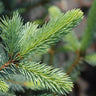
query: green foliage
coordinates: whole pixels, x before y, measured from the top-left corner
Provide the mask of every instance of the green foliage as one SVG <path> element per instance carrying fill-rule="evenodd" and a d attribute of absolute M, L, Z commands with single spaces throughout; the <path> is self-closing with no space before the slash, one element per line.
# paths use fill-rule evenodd
<path fill-rule="evenodd" d="M 35 20 L 34 23 L 36 24 L 43 25 L 45 23 L 44 20 L 40 19 L 39 20 Z"/>
<path fill-rule="evenodd" d="M 62 11 L 57 7 L 55 6 L 51 6 L 48 10 L 49 11 L 50 19 L 56 19 L 60 14 L 64 14 L 60 12 Z"/>
<path fill-rule="evenodd" d="M 39 29 L 37 29 L 38 25 L 33 24 L 29 22 L 24 25 L 20 34 L 21 36 L 20 37 L 20 41 L 18 43 L 20 46 L 20 55 L 23 55 L 28 53 L 34 48 L 34 44 L 36 40 L 35 37 L 35 36 L 37 32 L 35 32 Z M 23 35 L 23 36 L 22 37 L 22 35 Z M 29 42 L 29 43 L 28 44 L 28 42 Z"/>
<path fill-rule="evenodd" d="M 19 38 L 20 31 L 22 27 L 23 22 L 22 22 L 21 18 L 17 12 L 15 13 L 14 14 L 14 15 L 12 19 L 10 19 L 7 17 L 5 18 L 4 16 L 2 20 L 1 18 L 1 22 L 0 25 L 2 32 L 1 30 L 1 35 L 0 35 L 3 40 L 3 41 L 6 46 L 6 48 L 5 48 L 9 55 L 13 56 L 13 53 L 14 55 L 17 51 L 18 53 L 18 48 L 17 43 L 20 37 Z"/>
<path fill-rule="evenodd" d="M 95 19 L 96 15 L 96 0 L 94 0 L 93 4 L 89 12 L 89 13 L 87 21 L 87 25 L 85 30 L 84 35 L 81 41 L 81 50 L 86 50 L 92 41 L 93 40 L 94 32 L 96 32 L 96 17 Z"/>
<path fill-rule="evenodd" d="M 3 50 L 3 44 L 0 44 L 0 66 L 4 64 L 5 62 L 6 64 L 7 58 L 4 48 Z"/>
<path fill-rule="evenodd" d="M 34 63 L 30 62 L 24 62 L 20 64 L 20 68 L 19 69 L 22 74 L 29 80 L 30 78 L 31 82 L 32 80 L 35 86 L 36 86 L 40 85 L 47 89 L 50 89 L 54 92 L 62 93 L 62 94 L 64 93 L 68 93 L 68 91 L 71 91 L 72 85 L 72 84 L 67 76 L 63 72 L 59 71 L 59 69 L 54 68 L 50 66 L 46 66 L 45 64 L 36 64 L 33 62 Z M 64 91 L 65 89 L 65 92 Z"/>
<path fill-rule="evenodd" d="M 40 95 L 36 95 L 39 96 L 54 96 L 54 95 L 55 94 L 44 94 Z M 59 95 L 55 95 L 56 96 L 57 96 Z"/>
<path fill-rule="evenodd" d="M 56 48 L 56 52 L 73 52 L 73 48 L 68 44 L 65 45 L 61 47 L 61 45 L 57 50 Z"/>
<path fill-rule="evenodd" d="M 94 36 L 94 34 L 96 31 L 96 17 L 95 19 L 96 15 L 96 11 L 95 13 L 96 7 L 96 0 L 94 0 L 93 4 L 89 12 L 87 23 L 87 25 L 82 39 L 81 42 L 79 42 L 75 34 L 73 33 L 75 32 L 71 32 L 64 36 L 63 41 L 67 42 L 66 43 L 64 46 L 57 49 L 57 53 L 59 51 L 67 52 L 65 51 L 69 52 L 70 51 L 75 52 L 76 55 L 79 56 L 79 57 L 70 62 L 64 66 L 64 70 L 67 70 L 64 72 L 68 72 L 69 69 L 71 78 L 73 81 L 76 80 L 77 77 L 81 70 L 81 66 L 79 67 L 78 68 L 78 64 L 80 65 L 79 61 L 80 62 L 83 64 L 84 63 L 83 60 L 84 60 L 89 64 L 93 66 L 96 66 L 96 55 L 95 53 L 91 54 L 84 54 L 87 48 L 88 48 L 92 41 Z"/>
<path fill-rule="evenodd" d="M 6 92 L 8 93 L 3 92 L 0 92 L 0 95 L 3 96 L 17 96 L 13 94 Z"/>
<path fill-rule="evenodd" d="M 66 43 L 65 48 L 67 49 L 69 49 L 75 52 L 75 51 L 80 49 L 80 44 L 76 36 L 74 31 L 72 32 L 71 32 L 64 36 L 63 41 L 67 42 Z M 67 48 L 66 47 L 67 45 Z"/>
<path fill-rule="evenodd" d="M 48 45 L 51 45 L 58 41 L 61 37 L 74 28 L 82 19 L 82 17 L 83 13 L 78 9 L 74 9 L 70 11 L 69 11 L 64 15 L 65 14 L 61 14 L 55 19 L 51 19 L 48 24 L 44 24 L 42 28 L 37 28 L 38 26 L 37 24 L 28 22 L 24 25 L 22 20 L 18 13 L 19 12 L 15 12 L 11 18 L 6 17 L 6 19 L 4 16 L 1 20 L 0 26 L 1 30 L 1 34 L 0 35 L 2 39 L 2 47 L 4 50 L 6 55 L 7 61 L 5 60 L 3 60 L 7 62 L 2 62 L 2 64 L 0 68 L 0 78 L 4 79 L 9 85 L 9 87 L 11 87 L 17 91 L 21 88 L 22 90 L 22 86 L 25 87 L 30 88 L 35 90 L 35 89 L 39 87 L 42 89 L 40 90 L 45 89 L 50 90 L 59 94 L 65 94 L 72 90 L 71 89 L 73 85 L 68 76 L 64 73 L 58 69 L 54 69 L 53 67 L 45 65 L 46 64 L 41 64 L 33 62 L 35 60 L 32 60 L 31 57 L 36 57 L 34 56 L 37 54 L 43 54 L 50 46 Z M 3 91 L 4 87 L 7 90 L 6 84 L 2 81 L 1 80 L 1 84 L 3 84 L 4 86 L 1 85 L 0 87 Z M 21 76 L 22 74 L 25 79 L 25 81 L 14 79 L 15 78 L 22 77 Z M 15 86 L 18 86 L 18 89 L 15 89 Z M 14 76 L 14 75 L 18 75 L 15 77 Z M 29 86 L 29 84 L 31 85 L 33 86 Z M 30 57 L 30 59 L 28 59 L 29 57 Z M 12 83 L 12 87 L 11 85 Z"/>
<path fill-rule="evenodd" d="M 68 34 L 67 34 L 63 37 L 63 41 L 67 43 L 64 47 L 57 49 L 58 51 L 61 50 L 65 50 L 65 51 L 69 50 L 74 51 L 79 50 L 80 46 L 80 44 L 74 32 L 75 31 L 70 30 Z M 53 6 L 49 8 L 50 19 L 55 19 L 61 14 L 63 14 L 59 8 L 55 6 Z"/>
<path fill-rule="evenodd" d="M 80 49 L 80 45 L 81 45 L 74 31 L 73 30 L 69 30 L 71 31 L 67 31 L 69 32 L 65 35 L 64 36 L 62 39 L 64 43 L 65 42 L 64 46 L 60 46 L 60 47 L 56 49 L 56 52 L 75 52 L 75 55 L 79 54 L 81 53 L 78 53 Z M 65 62 L 64 67 L 64 72 L 68 72 L 69 71 L 71 67 L 75 66 L 75 68 L 73 68 L 71 74 L 70 72 L 71 79 L 74 83 L 76 81 L 78 76 L 79 76 L 81 69 L 81 65 L 79 65 L 77 64 L 81 64 L 80 63 L 81 56 L 77 61 L 77 59 L 76 55 L 74 59 L 73 57 L 72 60 L 68 60 L 68 62 Z M 50 18 L 53 19 L 57 18 L 60 14 L 64 14 L 62 13 L 61 13 L 60 9 L 54 6 L 50 8 L 49 9 Z M 73 65 L 76 64 L 78 65 L 77 66 Z"/>
<path fill-rule="evenodd" d="M 6 83 L 8 84 L 9 88 L 9 92 L 24 92 L 24 88 L 28 87 L 27 86 L 25 83 L 27 82 L 24 76 L 20 74 L 15 74 L 17 75 L 13 74 L 15 75 L 12 74 L 11 73 L 9 78 L 7 78 Z M 12 67 L 11 69 L 13 69 Z M 14 69 L 14 71 L 15 71 L 15 70 Z"/>
<path fill-rule="evenodd" d="M 0 91 L 6 92 L 7 90 L 8 92 L 8 86 L 5 82 L 0 79 Z"/>
<path fill-rule="evenodd" d="M 63 41 L 66 42 L 66 45 L 62 46 L 64 47 L 59 46 L 61 47 L 55 50 L 56 52 L 61 51 L 65 52 L 68 51 L 66 52 L 70 51 L 75 52 L 75 55 L 78 55 L 74 58 L 76 59 L 72 58 L 72 60 L 69 60 L 67 64 L 64 66 L 64 70 L 65 72 L 69 72 L 70 70 L 70 73 L 69 73 L 71 77 L 72 81 L 76 81 L 77 77 L 78 79 L 78 75 L 79 75 L 81 70 L 83 70 L 83 68 L 81 68 L 84 63 L 83 61 L 85 61 L 89 64 L 93 66 L 96 66 L 96 53 L 90 54 L 84 54 L 87 52 L 85 52 L 91 43 L 93 39 L 94 35 L 94 34 L 96 31 L 96 11 L 95 13 L 96 9 L 96 0 L 94 0 L 93 5 L 90 10 L 89 13 L 88 17 L 87 24 L 83 37 L 82 39 L 81 37 L 81 41 L 80 43 L 76 36 L 72 30 L 67 30 L 67 33 L 69 34 L 64 35 Z M 50 19 L 57 19 L 60 14 L 62 14 L 60 10 L 61 9 L 56 8 L 58 7 L 52 6 L 54 7 L 49 8 Z M 66 32 L 65 29 L 64 31 Z M 56 66 L 56 63 L 55 64 Z"/>
<path fill-rule="evenodd" d="M 63 14 L 59 16 L 58 17 L 56 20 L 53 19 L 49 21 L 49 22 L 46 26 L 46 24 L 42 26 L 44 27 L 37 29 L 37 25 L 30 23 L 25 24 L 25 25 L 22 30 L 21 33 L 21 40 L 19 42 L 20 47 L 20 51 L 21 55 L 28 54 L 30 52 L 34 52 L 34 54 L 37 53 L 42 52 L 42 54 L 45 50 L 45 53 L 47 49 L 48 50 L 50 44 L 54 44 L 53 43 L 58 41 L 60 39 L 58 38 L 62 38 L 59 36 L 67 32 L 76 26 L 78 23 L 79 22 L 81 21 L 83 13 L 78 9 L 76 11 L 74 8 L 74 10 L 67 12 L 64 16 Z M 23 33 L 23 37 L 22 35 Z M 35 27 L 32 27 L 33 26 Z M 56 39 L 57 38 L 59 39 Z M 28 42 L 30 43 L 27 43 Z"/>
<path fill-rule="evenodd" d="M 84 59 L 87 63 L 93 66 L 96 66 L 96 53 L 91 54 L 93 53 L 86 55 Z"/>
<path fill-rule="evenodd" d="M 42 52 L 47 49 L 48 49 L 49 46 L 47 45 L 52 44 L 57 41 L 59 40 L 55 38 L 60 38 L 59 36 L 65 33 L 70 30 L 75 26 L 76 26 L 78 22 L 82 19 L 82 14 L 83 14 L 79 9 L 75 10 L 75 9 L 73 10 L 68 12 L 64 15 L 59 16 L 55 21 L 54 19 L 50 21 L 46 26 L 46 24 L 41 28 L 37 29 L 37 25 L 36 24 L 28 23 L 30 22 L 26 23 L 23 27 L 22 25 L 22 21 L 19 15 L 17 14 L 19 13 L 14 13 L 14 15 L 12 19 L 10 21 L 9 18 L 7 18 L 3 20 L 1 18 L 2 23 L 0 24 L 2 31 L 2 32 L 1 36 L 3 40 L 6 45 L 6 49 L 11 56 L 15 53 L 16 53 L 20 50 L 20 55 L 28 54 L 30 52 L 39 53 L 37 52 Z M 14 55 L 16 56 L 18 54 Z M 71 18 L 70 16 L 71 13 Z M 20 37 L 20 41 L 19 39 Z M 28 42 L 30 43 L 27 43 Z M 19 46 L 16 46 L 17 45 Z M 38 47 L 40 48 L 37 48 Z"/>

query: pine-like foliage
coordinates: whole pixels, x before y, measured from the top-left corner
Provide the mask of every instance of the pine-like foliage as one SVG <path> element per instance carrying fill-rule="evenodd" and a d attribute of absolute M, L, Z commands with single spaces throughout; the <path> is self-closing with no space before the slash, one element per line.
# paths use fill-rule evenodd
<path fill-rule="evenodd" d="M 6 91 L 4 92 L 8 91 L 8 86 L 4 81 L 0 80 L 0 90 L 2 91 Z"/>
<path fill-rule="evenodd" d="M 96 33 L 96 17 L 95 19 L 96 15 L 96 10 L 95 12 L 96 8 L 96 0 L 94 0 L 93 4 L 89 12 L 89 13 L 87 21 L 87 25 L 85 30 L 84 35 L 81 41 L 81 50 L 83 50 L 83 51 L 87 49 L 91 43 L 93 39 L 94 33 L 95 31 Z"/>
<path fill-rule="evenodd" d="M 56 53 L 57 52 L 64 52 L 68 51 L 67 52 L 71 51 L 71 52 L 76 55 L 71 57 L 72 60 L 69 60 L 69 58 L 67 62 L 65 61 L 63 66 L 65 67 L 63 68 L 65 72 L 70 75 L 73 82 L 75 81 L 75 83 L 80 73 L 80 71 L 84 70 L 83 65 L 86 64 L 85 62 L 87 62 L 87 64 L 90 64 L 92 66 L 96 66 L 96 54 L 95 52 L 93 53 L 88 54 L 87 51 L 87 49 L 91 43 L 94 38 L 94 36 L 96 33 L 95 34 L 96 30 L 96 17 L 95 19 L 96 15 L 96 0 L 94 0 L 92 7 L 90 8 L 88 17 L 87 21 L 87 25 L 85 29 L 85 31 L 83 37 L 81 37 L 81 41 L 80 43 L 77 37 L 75 33 L 74 35 L 75 31 L 74 33 L 73 30 L 70 30 L 68 34 L 64 35 L 63 40 L 65 42 L 66 42 L 64 46 L 63 47 L 61 46 L 58 48 L 53 50 L 53 51 L 56 50 L 54 56 Z M 49 9 L 50 19 L 52 19 L 56 18 L 61 14 L 62 14 L 60 10 L 59 8 L 58 10 L 58 8 L 54 6 Z M 59 58 L 55 58 L 56 60 Z M 56 63 L 55 64 L 56 66 Z"/>
<path fill-rule="evenodd" d="M 0 95 L 3 96 L 15 96 L 17 95 L 13 94 L 6 92 L 8 93 L 5 92 L 1 92 L 0 90 Z"/>
<path fill-rule="evenodd" d="M 56 50 L 65 50 L 70 51 L 68 50 L 75 51 L 80 49 L 80 44 L 76 36 L 74 31 L 70 30 L 69 30 L 68 34 L 67 34 L 62 38 L 65 43 L 66 41 L 66 45 L 63 45 L 65 46 L 59 49 Z M 50 19 L 55 19 L 56 18 L 61 14 L 63 14 L 59 8 L 55 6 L 53 6 L 49 8 Z M 64 31 L 64 30 L 63 29 L 63 31 Z"/>
<path fill-rule="evenodd" d="M 41 86 L 40 85 L 44 87 L 42 88 L 50 89 L 54 92 L 56 92 L 56 91 L 63 94 L 64 92 L 63 93 L 64 89 L 66 93 L 68 90 L 68 89 L 71 90 L 70 88 L 72 87 L 72 84 L 66 75 L 67 74 L 65 74 L 60 71 L 58 70 L 60 69 L 54 69 L 50 66 L 46 66 L 45 64 L 38 64 L 30 62 L 25 62 L 21 64 L 20 63 L 20 67 L 19 69 L 22 74 L 23 72 L 23 74 L 26 78 L 31 80 L 32 81 L 34 82 L 32 83 L 36 85 L 34 86 L 39 86 L 37 85 Z M 34 75 L 34 80 L 33 78 Z M 63 87 L 66 86 L 65 88 Z"/>
<path fill-rule="evenodd" d="M 2 18 L 0 23 L 1 33 L 0 35 L 2 39 L 1 49 L 2 47 L 5 55 L 3 55 L 0 57 L 5 56 L 6 58 L 7 59 L 3 59 L 2 63 L 0 65 L 0 79 L 1 77 L 0 86 L 0 91 L 7 91 L 8 89 L 8 85 L 6 84 L 14 83 L 12 84 L 17 85 L 25 87 L 33 87 L 32 89 L 39 87 L 42 89 L 45 89 L 50 90 L 59 94 L 65 94 L 72 90 L 73 89 L 71 89 L 73 85 L 68 76 L 59 69 L 55 69 L 52 67 L 45 64 L 40 64 L 36 62 L 33 62 L 33 60 L 28 58 L 31 58 L 37 55 L 35 54 L 42 54 L 46 52 L 50 46 L 49 45 L 53 44 L 56 42 L 63 36 L 78 24 L 82 19 L 82 17 L 83 13 L 78 9 L 74 9 L 70 11 L 69 11 L 65 14 L 66 15 L 62 14 L 55 19 L 51 19 L 48 24 L 43 24 L 45 25 L 41 28 L 36 28 L 39 26 L 34 23 L 27 22 L 24 26 L 21 18 L 18 13 L 19 12 L 15 12 L 13 15 L 13 17 L 8 18 L 7 16 Z M 22 79 L 21 81 L 13 78 L 18 78 L 20 77 L 21 75 Z M 0 53 L 1 55 L 2 53 L 2 52 Z M 24 80 L 25 78 L 25 82 Z"/>
<path fill-rule="evenodd" d="M 88 17 L 87 21 L 87 25 L 82 39 L 81 38 L 81 42 L 79 42 L 76 36 L 72 30 L 71 31 L 70 33 L 64 36 L 63 41 L 66 42 L 65 46 L 61 47 L 58 49 L 57 50 L 57 51 L 61 51 L 65 52 L 65 51 L 69 52 L 70 51 L 74 52 L 75 56 L 76 54 L 75 59 L 73 58 L 74 59 L 63 67 L 65 67 L 64 70 L 66 69 L 66 72 L 71 76 L 73 80 L 77 80 L 76 79 L 78 76 L 78 72 L 79 74 L 82 68 L 80 67 L 85 63 L 84 62 L 84 61 L 93 66 L 96 66 L 96 53 L 91 54 L 87 54 L 86 50 L 89 46 L 91 43 L 94 36 L 94 34 L 96 31 L 96 17 L 95 19 L 96 15 L 96 11 L 95 13 L 96 9 L 96 0 L 94 0 L 92 7 L 90 8 Z M 55 12 L 56 10 L 60 12 L 56 12 L 58 13 L 61 12 L 55 8 L 54 7 Z M 76 77 L 75 79 L 73 78 Z M 52 13 L 51 11 L 50 13 Z M 53 16 L 52 14 L 51 16 Z M 79 67 L 77 66 L 81 66 Z M 75 74 L 76 72 L 76 76 Z"/>
<path fill-rule="evenodd" d="M 70 52 L 68 51 L 75 53 L 75 57 L 74 55 L 72 59 L 71 57 L 71 60 L 68 60 L 68 61 L 64 63 L 64 71 L 68 73 L 69 74 L 70 74 L 72 80 L 74 83 L 77 79 L 78 75 L 79 75 L 81 70 L 81 66 L 80 61 L 81 61 L 80 52 L 79 53 L 80 49 L 80 43 L 74 31 L 72 30 L 71 30 L 67 33 L 69 34 L 64 35 L 63 39 L 62 37 L 63 42 L 65 42 L 65 45 L 64 46 L 60 46 L 60 47 L 56 49 L 56 52 Z M 62 13 L 58 7 L 54 6 L 50 8 L 49 9 L 50 19 L 52 19 L 57 18 L 61 13 L 62 15 Z M 75 68 L 72 67 L 75 66 Z M 77 65 L 78 64 L 80 65 Z"/>

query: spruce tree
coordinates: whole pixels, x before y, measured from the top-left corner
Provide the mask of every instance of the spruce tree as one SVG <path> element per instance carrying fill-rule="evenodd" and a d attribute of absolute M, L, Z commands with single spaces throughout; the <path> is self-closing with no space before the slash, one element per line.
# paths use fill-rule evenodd
<path fill-rule="evenodd" d="M 13 16 L 12 17 L 8 17 L 8 16 L 2 18 L 0 24 L 0 31 L 1 29 L 0 37 L 2 38 L 2 42 L 0 44 L 0 94 L 3 96 L 14 96 L 14 91 L 18 90 L 16 91 L 24 90 L 24 88 L 29 88 L 33 90 L 41 90 L 45 89 L 55 93 L 58 94 L 63 94 L 65 95 L 71 91 L 72 91 L 73 84 L 67 74 L 62 71 L 58 68 L 55 68 L 42 63 L 42 65 L 39 60 L 38 62 L 38 57 L 42 54 L 46 53 L 50 47 L 50 45 L 54 45 L 53 44 L 61 39 L 61 37 L 65 36 L 66 34 L 70 34 L 69 32 L 82 20 L 83 16 L 83 12 L 79 9 L 74 9 L 70 11 L 69 11 L 64 14 L 63 13 L 59 15 L 55 18 L 52 18 L 48 23 L 47 25 L 46 23 L 40 28 L 38 28 L 38 24 L 32 23 L 33 22 L 28 22 L 25 24 L 24 24 L 22 19 L 18 12 L 14 12 Z"/>

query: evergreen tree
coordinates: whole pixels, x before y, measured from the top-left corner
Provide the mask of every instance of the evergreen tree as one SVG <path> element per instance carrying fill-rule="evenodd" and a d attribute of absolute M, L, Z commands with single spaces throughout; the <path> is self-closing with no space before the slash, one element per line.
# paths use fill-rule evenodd
<path fill-rule="evenodd" d="M 1 33 L 0 36 L 2 38 L 2 42 L 0 44 L 0 95 L 5 96 L 14 96 L 14 92 L 17 91 L 24 90 L 24 88 L 29 88 L 33 90 L 43 90 L 45 89 L 49 91 L 53 92 L 57 94 L 63 94 L 65 95 L 71 91 L 72 91 L 73 83 L 71 82 L 69 77 L 62 71 L 58 68 L 55 68 L 51 66 L 47 66 L 46 64 L 40 64 L 40 61 L 37 60 L 39 56 L 40 55 L 45 53 L 50 47 L 50 45 L 52 45 L 56 42 L 60 40 L 60 38 L 67 34 L 69 34 L 70 30 L 71 30 L 82 20 L 83 16 L 82 17 L 83 13 L 78 9 L 73 9 L 73 10 L 66 12 L 66 14 L 61 13 L 63 14 L 58 15 L 55 19 L 51 19 L 48 23 L 49 24 L 44 24 L 42 28 L 38 28 L 38 25 L 34 23 L 28 22 L 25 24 L 23 24 L 23 21 L 21 17 L 18 12 L 14 12 L 13 17 L 3 17 L 3 19 L 1 19 L 0 26 Z"/>

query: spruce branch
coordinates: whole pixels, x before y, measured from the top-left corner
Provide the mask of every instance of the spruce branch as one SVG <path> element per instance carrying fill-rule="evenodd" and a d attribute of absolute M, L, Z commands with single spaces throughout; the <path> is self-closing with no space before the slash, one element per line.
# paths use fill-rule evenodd
<path fill-rule="evenodd" d="M 9 78 L 6 80 L 5 80 L 8 84 L 10 88 L 10 89 L 16 91 L 16 90 L 19 91 L 24 91 L 24 88 L 29 88 L 33 90 L 41 90 L 45 89 L 45 88 L 41 86 L 39 80 L 36 81 L 38 82 L 36 86 L 33 81 L 29 81 L 31 80 L 27 78 L 27 80 L 24 75 L 21 74 L 23 73 L 19 73 L 15 75 L 12 74 L 10 77 L 11 78 Z"/>
<path fill-rule="evenodd" d="M 58 41 L 61 37 L 61 35 L 65 34 L 66 33 L 70 31 L 68 30 L 70 30 L 76 26 L 82 19 L 82 17 L 83 13 L 78 9 L 73 9 L 72 11 L 68 11 L 65 15 L 62 15 L 58 16 L 58 18 L 54 20 L 54 19 L 49 21 L 49 22 L 46 26 L 46 23 L 43 27 L 36 30 L 35 31 L 34 33 L 33 31 L 31 36 L 29 35 L 28 34 L 30 40 L 32 36 L 33 37 L 32 41 L 29 42 L 32 46 L 26 51 L 27 52 L 22 54 L 26 54 L 30 52 L 38 53 L 41 52 L 39 53 L 43 52 L 42 53 L 46 50 L 48 50 L 50 44 L 54 44 L 53 43 Z M 24 48 L 22 44 L 23 50 L 25 50 L 25 46 Z M 26 33 L 25 31 L 24 34 Z"/>
<path fill-rule="evenodd" d="M 71 50 L 74 51 L 79 50 L 80 46 L 80 44 L 76 36 L 74 31 L 70 30 L 70 32 L 64 36 L 63 41 L 67 43 L 67 47 L 65 44 L 65 48 L 62 48 L 66 50 L 66 47 Z M 55 6 L 53 6 L 49 8 L 50 19 L 55 19 L 61 14 L 63 14 L 59 8 Z"/>
<path fill-rule="evenodd" d="M 72 82 L 70 82 L 70 80 L 68 76 L 64 73 L 58 69 L 55 68 L 54 70 L 54 68 L 50 66 L 46 66 L 45 64 L 41 64 L 37 63 L 36 64 L 33 62 L 22 62 L 19 66 L 18 64 L 19 70 L 29 81 L 29 78 L 32 82 L 33 80 L 34 85 L 38 85 L 37 79 L 41 85 L 42 86 L 47 89 L 49 89 L 53 91 L 54 92 L 58 92 L 60 95 L 60 93 L 65 94 L 69 92 L 67 91 L 71 91 L 72 86 Z"/>
<path fill-rule="evenodd" d="M 62 14 L 55 19 L 51 19 L 48 24 L 43 24 L 45 25 L 41 28 L 36 28 L 39 26 L 36 24 L 28 22 L 24 26 L 22 20 L 18 13 L 19 12 L 15 12 L 12 18 L 5 17 L 2 19 L 0 24 L 1 30 L 2 31 L 0 35 L 3 40 L 4 45 L 3 49 L 4 48 L 6 52 L 8 58 L 7 63 L 2 63 L 4 64 L 0 65 L 0 77 L 3 79 L 9 80 L 7 79 L 10 78 L 11 75 L 17 74 L 19 73 L 26 77 L 26 79 L 30 81 L 31 82 L 33 82 L 34 86 L 43 86 L 41 87 L 49 90 L 49 89 L 53 91 L 61 94 L 65 94 L 72 90 L 73 89 L 71 89 L 73 85 L 68 76 L 64 73 L 58 69 L 54 69 L 53 67 L 45 65 L 46 64 L 41 64 L 30 61 L 29 61 L 28 57 L 33 56 L 34 56 L 37 54 L 42 54 L 50 47 L 49 45 L 53 44 L 58 41 L 61 37 L 63 35 L 64 35 L 74 28 L 82 19 L 83 17 L 83 13 L 78 9 L 74 9 L 70 11 L 69 11 L 65 14 L 66 15 Z M 0 87 L 1 89 L 2 87 L 2 86 Z"/>
<path fill-rule="evenodd" d="M 30 52 L 30 51 L 34 45 L 34 41 L 35 43 L 36 39 L 35 40 L 37 32 L 38 28 L 37 30 L 38 25 L 33 23 L 27 22 L 29 23 L 27 23 L 24 25 L 20 35 L 22 35 L 19 37 L 21 37 L 18 43 L 19 43 L 20 47 L 20 54 L 21 56 Z M 39 38 L 38 37 L 38 39 L 39 39 Z"/>
<path fill-rule="evenodd" d="M 0 91 L 7 92 L 8 90 L 8 86 L 4 81 L 0 79 Z"/>
<path fill-rule="evenodd" d="M 19 49 L 18 48 L 17 43 L 19 39 L 19 33 L 22 27 L 23 23 L 20 16 L 19 16 L 18 12 L 16 12 L 14 13 L 12 18 L 8 18 L 7 16 L 5 17 L 3 17 L 3 20 L 2 18 L 0 24 L 1 30 L 2 30 L 0 35 L 3 40 L 4 44 L 6 45 L 5 48 L 8 53 L 10 58 L 12 58 L 12 56 L 15 57 L 13 55 L 17 52 L 18 52 Z"/>
<path fill-rule="evenodd" d="M 33 23 L 28 23 L 30 22 L 26 23 L 23 27 L 22 25 L 22 21 L 19 15 L 17 14 L 19 13 L 14 13 L 13 18 L 11 19 L 7 18 L 3 20 L 4 19 L 1 19 L 2 23 L 0 25 L 2 30 L 1 37 L 3 40 L 6 46 L 6 51 L 7 49 L 8 53 L 10 56 L 10 57 L 14 56 L 12 57 L 19 55 L 18 54 L 22 56 L 23 55 L 29 54 L 31 52 L 36 53 L 41 52 L 39 53 L 43 52 L 43 51 L 48 49 L 49 45 L 54 43 L 55 42 L 59 40 L 60 37 L 61 39 L 61 35 L 67 32 L 76 26 L 82 19 L 82 17 L 83 13 L 78 9 L 74 9 L 70 11 L 68 11 L 64 16 L 63 14 L 59 16 L 58 17 L 58 18 L 54 20 L 54 19 L 49 21 L 49 22 L 46 26 L 46 24 L 41 28 L 37 29 L 37 25 Z M 16 55 L 13 56 L 13 54 L 14 54 Z M 27 43 L 28 42 L 30 43 Z M 16 46 L 17 45 L 19 46 Z"/>

